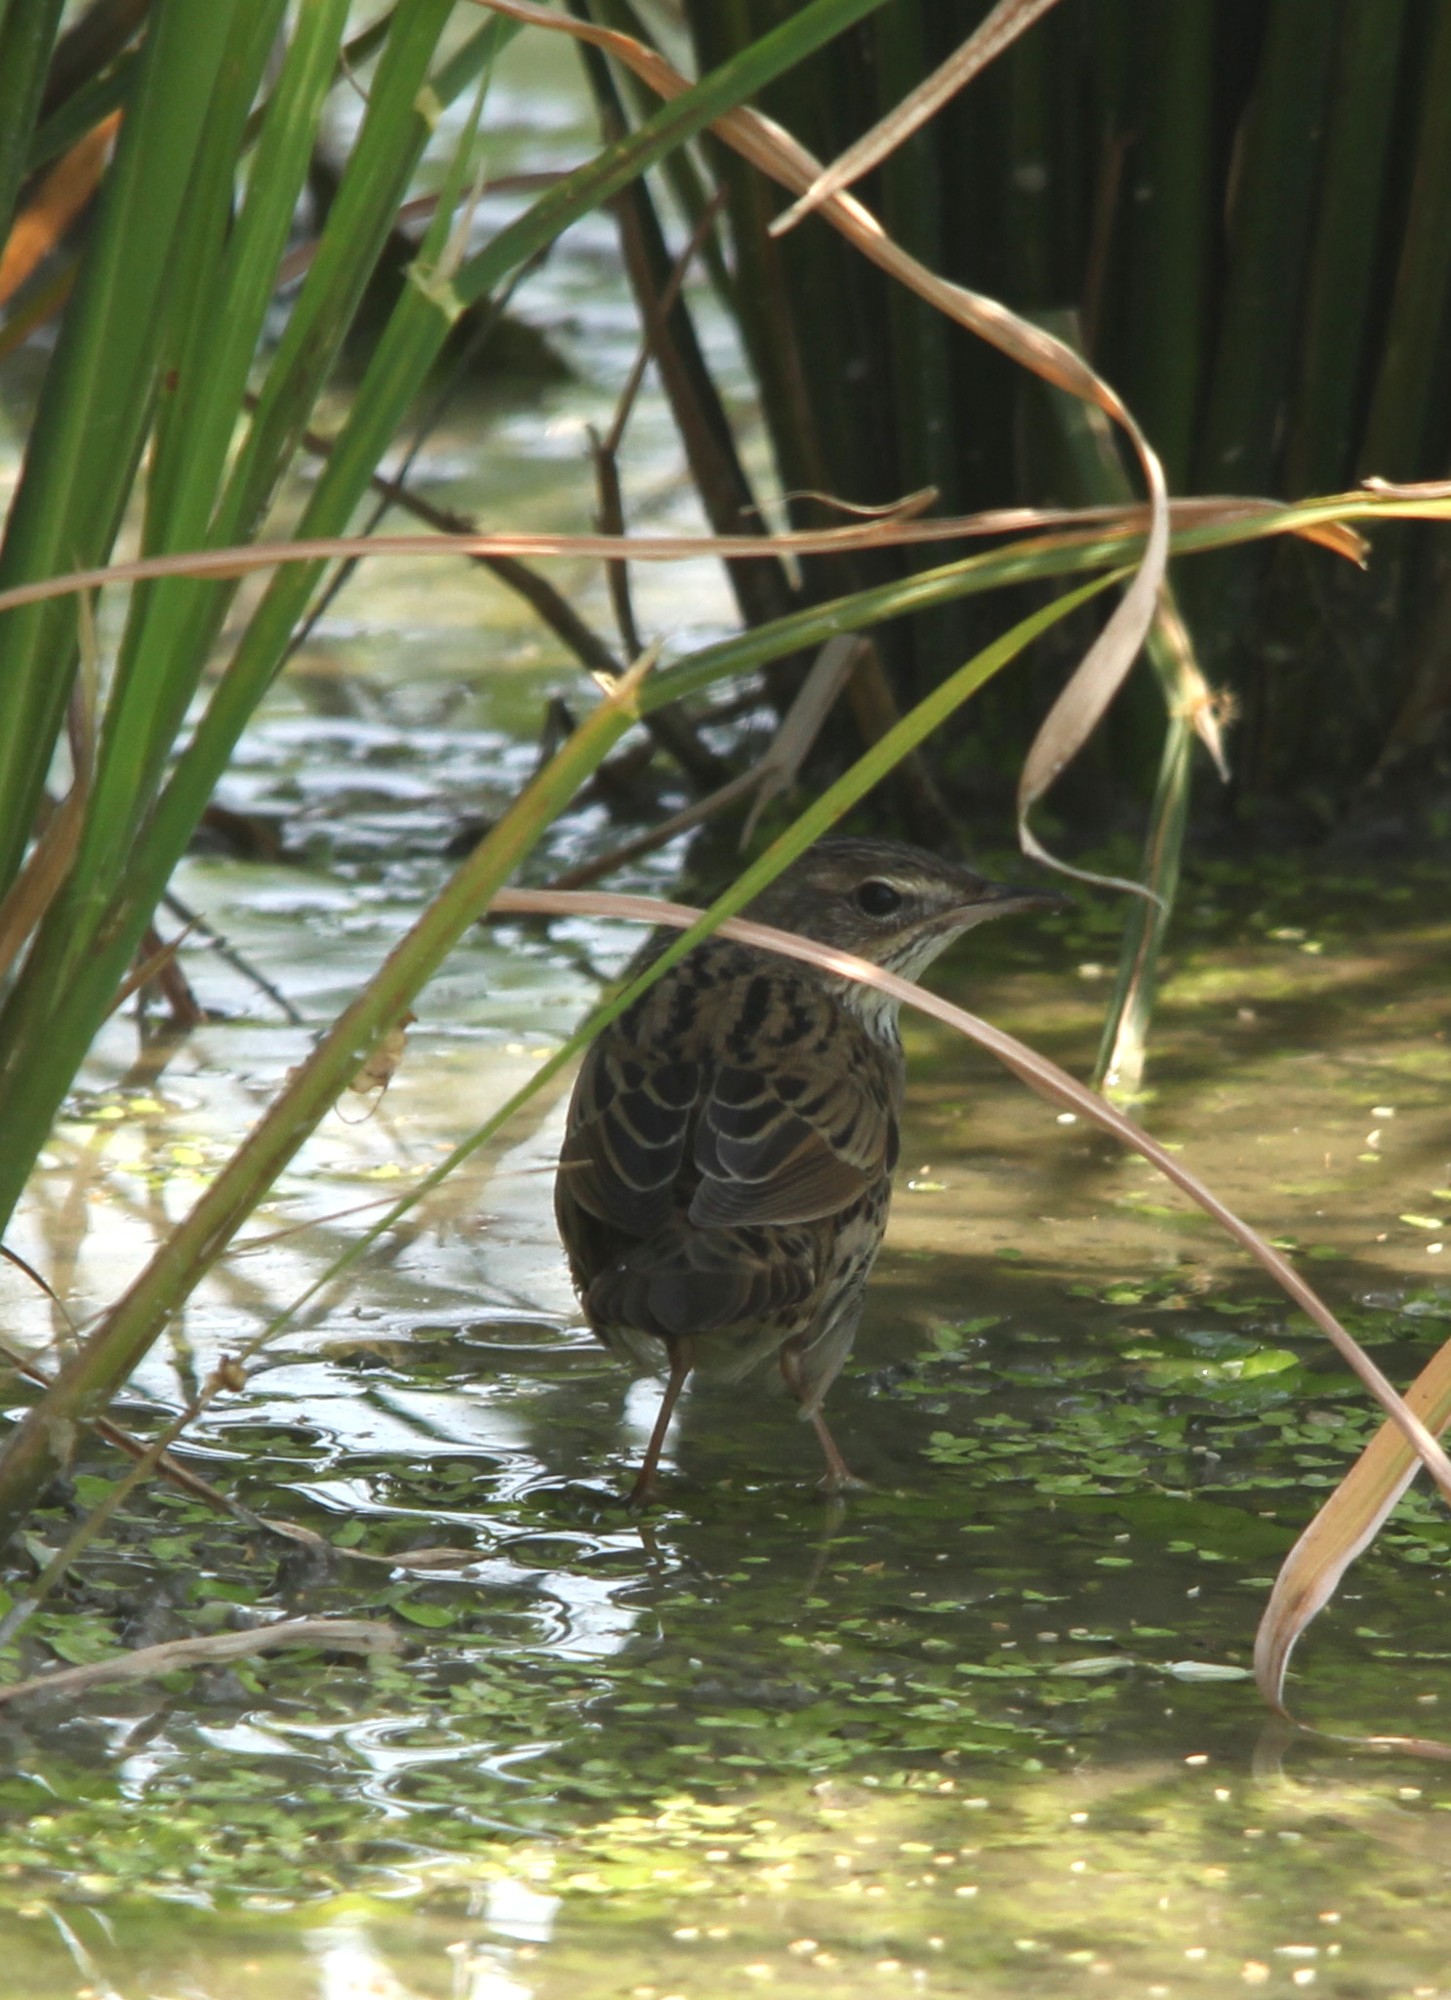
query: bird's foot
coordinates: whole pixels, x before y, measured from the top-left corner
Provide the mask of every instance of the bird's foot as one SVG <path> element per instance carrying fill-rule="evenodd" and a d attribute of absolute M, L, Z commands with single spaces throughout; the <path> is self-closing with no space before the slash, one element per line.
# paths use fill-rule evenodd
<path fill-rule="evenodd" d="M 817 1482 L 817 1490 L 830 1496 L 839 1496 L 850 1493 L 867 1493 L 874 1490 L 870 1482 L 857 1476 L 843 1465 L 831 1469 Z"/>
<path fill-rule="evenodd" d="M 826 1461 L 827 1471 L 819 1483 L 820 1490 L 830 1494 L 870 1491 L 869 1483 L 855 1476 L 846 1464 L 819 1409 L 815 1409 L 808 1413 Z M 797 1385 L 788 1372 L 787 1380 L 794 1389 Z"/>

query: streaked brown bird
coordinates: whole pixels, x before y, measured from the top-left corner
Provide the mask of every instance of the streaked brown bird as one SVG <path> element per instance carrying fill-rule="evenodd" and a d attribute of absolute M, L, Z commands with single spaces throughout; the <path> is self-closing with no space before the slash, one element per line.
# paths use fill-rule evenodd
<path fill-rule="evenodd" d="M 857 1486 L 828 1430 L 820 1404 L 850 1353 L 888 1212 L 906 1075 L 895 1001 L 871 987 L 762 949 L 715 937 L 695 948 L 595 1040 L 575 1084 L 556 1184 L 556 1218 L 590 1327 L 611 1351 L 668 1376 L 661 1408 L 630 1501 L 647 1497 L 675 1403 L 689 1371 L 735 1381 L 774 1361 L 824 1450 L 828 1491 Z M 1058 903 L 1056 894 L 1016 890 L 903 843 L 853 838 L 821 842 L 788 868 L 742 914 L 915 977 L 961 932 L 995 916 Z"/>

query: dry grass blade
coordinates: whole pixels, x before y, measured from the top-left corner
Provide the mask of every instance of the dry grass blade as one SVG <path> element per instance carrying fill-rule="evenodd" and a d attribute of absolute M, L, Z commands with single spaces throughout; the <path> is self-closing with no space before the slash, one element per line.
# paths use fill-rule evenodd
<path fill-rule="evenodd" d="M 742 829 L 739 846 L 744 851 L 766 806 L 791 787 L 803 762 L 817 738 L 826 717 L 851 678 L 868 643 L 858 634 L 836 634 L 821 647 L 794 701 L 773 735 L 769 748 L 752 773 L 756 795 Z"/>
<path fill-rule="evenodd" d="M 1149 629 L 1167 564 L 1170 522 L 1167 487 L 1161 463 L 1121 398 L 1069 345 L 990 298 L 942 278 L 903 249 L 855 197 L 840 192 L 822 200 L 818 212 L 878 267 L 947 316 L 1054 386 L 1097 406 L 1126 431 L 1142 468 L 1149 495 L 1149 529 L 1141 564 L 1119 603 L 1050 710 L 1025 760 L 1018 787 L 1018 831 L 1023 851 L 1082 880 L 1104 881 L 1058 863 L 1039 843 L 1027 823 L 1032 808 L 1088 738 L 1129 671 Z M 758 169 L 799 195 L 821 175 L 821 163 L 786 131 L 756 111 L 738 107 L 715 121 L 711 130 Z M 687 79 L 635 38 L 549 13 L 528 0 L 476 0 L 476 4 L 573 36 L 609 51 L 667 99 L 690 88 Z M 1114 881 L 1111 885 L 1139 894 L 1137 884 Z"/>
<path fill-rule="evenodd" d="M 375 1621 L 318 1617 L 287 1620 L 257 1629 L 203 1636 L 142 1647 L 111 1658 L 29 1679 L 0 1689 L 0 1706 L 31 1695 L 74 1696 L 96 1685 L 150 1679 L 185 1668 L 223 1664 L 289 1648 L 310 1647 L 365 1655 L 401 1652 L 407 1642 L 394 1627 Z"/>
<path fill-rule="evenodd" d="M 0 906 L 0 978 L 9 970 L 64 880 L 76 852 L 85 821 L 86 788 L 77 781 L 54 812 Z"/>
<path fill-rule="evenodd" d="M 770 224 L 770 235 L 782 236 L 834 194 L 845 189 L 897 149 L 1055 4 L 1058 0 L 1000 0 L 987 17 L 944 63 L 904 98 L 891 112 L 825 169 L 793 206 Z"/>
<path fill-rule="evenodd" d="M 691 264 L 700 253 L 716 222 L 723 206 L 723 198 L 718 192 L 708 204 L 680 255 L 676 258 L 665 286 L 657 298 L 650 298 L 647 326 L 636 356 L 618 398 L 614 419 L 600 446 L 613 457 L 619 452 L 627 425 L 634 410 L 653 350 L 664 340 L 664 323 L 680 295 Z"/>
<path fill-rule="evenodd" d="M 718 932 L 870 985 L 952 1027 L 984 1048 L 1038 1094 L 1090 1121 L 1142 1156 L 1210 1216 L 1264 1268 L 1291 1300 L 1315 1322 L 1407 1439 L 1445 1497 L 1451 1503 L 1451 1462 L 1430 1430 L 1287 1259 L 1219 1199 L 1196 1175 L 1131 1120 L 1045 1057 L 1002 1030 L 926 990 L 864 960 L 791 934 L 735 917 L 720 925 Z M 490 906 L 492 914 L 590 915 L 685 928 L 700 920 L 700 910 L 636 895 L 508 889 L 497 892 Z"/>
<path fill-rule="evenodd" d="M 115 112 L 104 119 L 70 149 L 42 182 L 31 204 L 18 216 L 0 252 L 0 305 L 7 303 L 58 244 L 95 193 L 110 156 L 122 114 Z"/>
<path fill-rule="evenodd" d="M 789 711 L 778 726 L 764 755 L 748 770 L 732 778 L 706 798 L 698 800 L 621 845 L 557 876 L 549 886 L 558 891 L 581 889 L 643 855 L 654 852 L 681 833 L 723 811 L 741 799 L 755 795 L 742 830 L 740 845 L 744 849 L 766 804 L 789 788 L 818 734 L 824 719 L 862 657 L 864 642 L 856 635 L 838 634 L 820 650 Z"/>
<path fill-rule="evenodd" d="M 76 1330 L 67 1313 L 62 1300 L 42 1274 L 33 1267 L 25 1258 L 5 1244 L 0 1243 L 0 1260 L 9 1264 L 30 1280 L 60 1311 L 66 1318 L 72 1333 Z M 0 1340 L 0 1357 L 23 1372 L 27 1372 L 29 1364 L 17 1358 Z"/>
<path fill-rule="evenodd" d="M 1429 510 L 1425 518 L 1445 519 L 1444 507 L 1438 504 L 1451 499 L 1451 482 L 1439 482 L 1435 481 L 1408 483 L 1393 482 L 1377 476 L 1369 476 L 1363 482 L 1363 490 L 1372 495 L 1396 501 L 1427 502 Z"/>
<path fill-rule="evenodd" d="M 0 591 L 0 611 L 113 585 L 179 577 L 237 579 L 290 562 L 347 560 L 364 557 L 430 557 L 511 563 L 523 558 L 677 560 L 842 553 L 879 548 L 912 546 L 1049 530 L 1018 554 L 1098 540 L 1121 540 L 1145 535 L 1152 517 L 1144 505 L 1071 509 L 995 509 L 968 516 L 919 520 L 922 496 L 914 493 L 885 511 L 842 528 L 755 535 L 665 535 L 621 537 L 598 534 L 446 531 L 429 535 L 316 537 L 174 553 L 72 571 Z M 1367 551 L 1364 539 L 1333 512 L 1398 519 L 1443 519 L 1451 515 L 1451 496 L 1440 497 L 1440 489 L 1414 487 L 1391 496 L 1362 492 L 1291 504 L 1250 497 L 1224 496 L 1171 502 L 1168 515 L 1175 529 L 1225 527 L 1243 541 L 1281 533 L 1312 541 L 1363 567 Z"/>
<path fill-rule="evenodd" d="M 190 934 L 192 927 L 189 923 L 170 940 L 161 941 L 153 927 L 147 934 L 147 946 L 116 994 L 109 1011 L 114 1014 L 137 992 L 175 972 L 179 975 L 178 953 Z M 196 1026 L 205 1018 L 190 992 L 190 987 L 182 979 L 183 1013 L 186 1026 Z"/>
<path fill-rule="evenodd" d="M 621 558 L 654 561 L 694 560 L 703 555 L 729 557 L 830 554 L 919 542 L 940 542 L 1005 531 L 1002 519 L 919 522 L 909 514 L 880 517 L 835 529 L 792 531 L 769 535 L 666 535 L 631 537 L 602 534 L 508 532 L 381 536 L 327 536 L 190 551 L 137 559 L 60 574 L 0 591 L 0 611 L 118 583 L 135 583 L 182 576 L 215 579 L 238 579 L 283 563 L 346 560 L 372 556 L 498 558 Z M 1071 524 L 1087 517 L 1067 512 L 1042 515 L 1043 519 Z M 1124 523 L 1125 510 L 1113 510 L 1112 523 Z M 1131 520 L 1124 532 L 1142 532 Z"/>
<path fill-rule="evenodd" d="M 1419 1464 L 1398 1427 L 1389 1423 L 1381 1428 L 1297 1541 L 1281 1567 L 1257 1632 L 1254 1663 L 1257 1686 L 1266 1702 L 1284 1713 L 1284 1680 L 1293 1646 L 1310 1622 L 1330 1600 L 1347 1568 L 1370 1544 L 1415 1476 Z M 1406 1392 L 1405 1404 L 1438 1434 L 1451 1418 L 1451 1342 L 1442 1347 Z"/>

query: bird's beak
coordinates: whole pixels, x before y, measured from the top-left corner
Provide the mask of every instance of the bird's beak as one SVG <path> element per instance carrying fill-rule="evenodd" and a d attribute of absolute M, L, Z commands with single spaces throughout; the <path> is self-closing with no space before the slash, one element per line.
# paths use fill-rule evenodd
<path fill-rule="evenodd" d="M 1019 885 L 987 882 L 973 903 L 982 905 L 982 919 L 1036 910 L 1059 911 L 1072 907 L 1073 899 L 1063 892 L 1050 888 L 1030 888 Z"/>
<path fill-rule="evenodd" d="M 983 880 L 972 894 L 940 914 L 926 926 L 927 934 L 949 939 L 998 917 L 1037 910 L 1056 911 L 1070 906 L 1071 899 L 1053 889 L 1035 889 Z"/>

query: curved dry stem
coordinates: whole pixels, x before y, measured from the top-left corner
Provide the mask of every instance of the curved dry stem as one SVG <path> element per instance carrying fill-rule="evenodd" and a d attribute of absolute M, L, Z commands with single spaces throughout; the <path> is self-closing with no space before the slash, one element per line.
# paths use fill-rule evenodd
<path fill-rule="evenodd" d="M 1042 1097 L 1086 1118 L 1142 1156 L 1209 1215 L 1264 1268 L 1291 1300 L 1315 1322 L 1407 1439 L 1446 1499 L 1451 1502 L 1451 1461 L 1429 1429 L 1296 1269 L 1189 1169 L 1132 1120 L 1038 1052 L 997 1027 L 946 1000 L 867 961 L 808 939 L 735 917 L 719 925 L 719 932 L 872 986 L 948 1025 L 975 1041 Z M 703 914 L 693 907 L 636 896 L 590 892 L 503 889 L 491 900 L 490 914 L 592 915 L 687 928 Z"/>
<path fill-rule="evenodd" d="M 914 495 L 889 513 L 840 528 L 745 536 L 653 536 L 512 532 L 317 537 L 178 552 L 64 572 L 0 592 L 0 611 L 109 586 L 174 577 L 234 579 L 288 563 L 385 557 L 666 561 L 837 553 L 958 541 L 1004 534 L 1040 534 L 1028 553 L 1089 541 L 1131 539 L 1144 535 L 1149 516 L 1143 505 L 1055 509 L 1012 508 L 924 521 L 916 517 Z M 1338 517 L 1441 520 L 1451 515 L 1451 496 L 1429 489 L 1399 489 L 1394 496 L 1343 494 L 1290 505 L 1252 497 L 1220 496 L 1170 502 L 1173 529 L 1222 529 L 1226 543 L 1286 534 L 1309 540 L 1363 567 L 1367 548 L 1363 538 Z"/>

